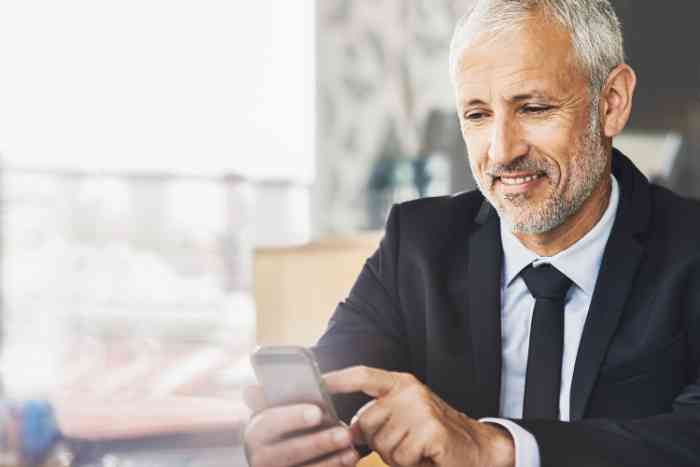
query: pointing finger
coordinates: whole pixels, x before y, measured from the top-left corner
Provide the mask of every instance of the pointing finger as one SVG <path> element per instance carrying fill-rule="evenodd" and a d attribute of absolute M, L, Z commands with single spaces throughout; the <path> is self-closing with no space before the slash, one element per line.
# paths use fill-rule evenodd
<path fill-rule="evenodd" d="M 396 383 L 396 374 L 388 371 L 362 366 L 356 366 L 345 369 L 328 373 L 323 376 L 328 390 L 332 393 L 345 393 L 362 392 L 372 397 L 380 397 L 390 392 Z"/>

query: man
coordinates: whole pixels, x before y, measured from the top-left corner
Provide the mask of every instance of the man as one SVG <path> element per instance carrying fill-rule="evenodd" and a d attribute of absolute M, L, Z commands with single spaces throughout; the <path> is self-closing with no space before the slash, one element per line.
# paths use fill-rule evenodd
<path fill-rule="evenodd" d="M 611 143 L 628 122 L 636 80 L 635 72 L 625 64 L 619 23 L 607 0 L 478 0 L 455 30 L 450 61 L 462 131 L 480 191 L 396 205 L 388 219 L 384 241 L 363 269 L 347 300 L 338 307 L 315 351 L 324 370 L 336 370 L 324 377 L 332 393 L 353 395 L 336 399 L 342 415 L 353 422 L 350 432 L 340 429 L 291 437 L 284 435 L 319 424 L 319 411 L 304 405 L 264 409 L 259 390 L 250 390 L 251 405 L 259 410 L 245 433 L 252 467 L 320 466 L 353 465 L 358 457 L 350 442 L 365 443 L 391 465 L 492 466 L 700 465 L 700 206 L 653 185 Z"/>

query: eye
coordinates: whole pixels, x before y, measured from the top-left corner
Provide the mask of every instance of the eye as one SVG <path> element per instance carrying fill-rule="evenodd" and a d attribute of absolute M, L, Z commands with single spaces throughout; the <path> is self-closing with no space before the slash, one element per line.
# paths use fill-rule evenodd
<path fill-rule="evenodd" d="M 527 105 L 523 106 L 521 110 L 523 113 L 530 114 L 537 114 L 546 112 L 554 108 L 552 106 L 544 105 L 534 105 L 530 104 L 532 105 Z"/>
<path fill-rule="evenodd" d="M 487 116 L 488 115 L 484 112 L 480 111 L 469 111 L 464 113 L 463 117 L 465 120 L 472 121 L 477 121 L 481 120 Z"/>

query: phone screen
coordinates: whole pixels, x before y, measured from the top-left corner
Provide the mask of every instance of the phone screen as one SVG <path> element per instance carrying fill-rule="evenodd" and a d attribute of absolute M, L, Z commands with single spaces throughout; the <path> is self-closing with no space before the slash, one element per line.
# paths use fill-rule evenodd
<path fill-rule="evenodd" d="M 263 386 L 267 402 L 271 405 L 280 405 L 302 403 L 311 403 L 318 404 L 324 402 L 313 368 L 300 356 L 292 355 L 259 356 L 256 368 L 256 373 Z"/>
<path fill-rule="evenodd" d="M 323 383 L 311 353 L 307 349 L 292 347 L 271 347 L 258 350 L 252 357 L 253 366 L 257 377 L 263 388 L 267 403 L 272 406 L 306 403 L 317 405 L 324 411 L 323 426 L 332 426 L 340 423 L 333 407 L 331 399 L 325 391 Z"/>

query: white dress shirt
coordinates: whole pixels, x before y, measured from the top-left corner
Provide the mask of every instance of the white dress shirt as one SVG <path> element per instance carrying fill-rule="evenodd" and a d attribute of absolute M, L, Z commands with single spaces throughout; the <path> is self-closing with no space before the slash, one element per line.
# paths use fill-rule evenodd
<path fill-rule="evenodd" d="M 570 421 L 570 395 L 575 362 L 581 337 L 596 283 L 605 248 L 613 226 L 619 202 L 619 188 L 617 180 L 611 174 L 612 188 L 607 208 L 600 220 L 587 234 L 567 249 L 551 257 L 541 257 L 524 246 L 502 221 L 501 226 L 501 238 L 504 251 L 501 290 L 502 361 L 500 405 L 500 416 L 517 419 L 522 418 L 529 339 L 535 301 L 519 273 L 529 265 L 550 264 L 571 279 L 573 283 L 567 295 L 564 314 L 564 341 L 559 405 L 560 421 Z M 480 421 L 500 424 L 510 432 L 515 441 L 516 467 L 540 467 L 539 447 L 533 435 L 515 423 L 501 419 L 487 418 Z"/>

